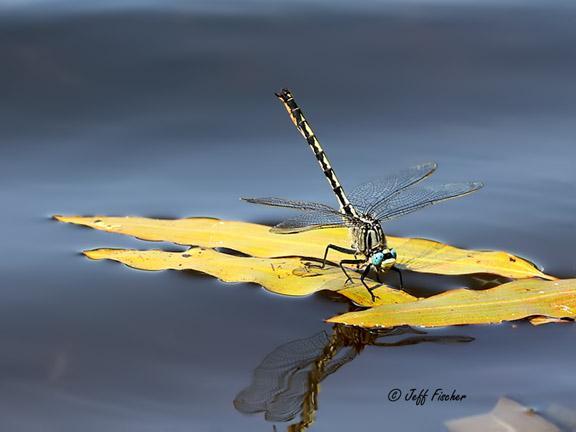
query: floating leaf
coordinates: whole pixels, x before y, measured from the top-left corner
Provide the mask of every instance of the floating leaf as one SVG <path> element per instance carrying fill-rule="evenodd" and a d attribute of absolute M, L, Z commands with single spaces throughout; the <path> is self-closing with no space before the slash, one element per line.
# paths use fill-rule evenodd
<path fill-rule="evenodd" d="M 530 323 L 535 326 L 554 323 L 561 324 L 573 323 L 574 321 L 571 319 L 563 319 L 547 317 L 535 317 L 530 319 Z"/>
<path fill-rule="evenodd" d="M 404 268 L 412 271 L 448 275 L 483 273 L 495 274 L 512 279 L 518 279 L 534 277 L 540 277 L 545 279 L 554 280 L 552 276 L 544 274 L 532 263 L 524 259 L 502 251 L 480 251 L 460 249 L 443 243 L 425 239 L 407 238 L 399 238 L 395 237 L 392 245 L 398 252 L 399 257 L 398 264 L 400 268 Z"/>
<path fill-rule="evenodd" d="M 327 321 L 365 327 L 393 327 L 403 325 L 430 327 L 469 324 L 490 324 L 520 319 L 532 316 L 541 316 L 560 319 L 576 317 L 576 279 L 549 281 L 532 279 L 514 281 L 488 290 L 478 291 L 459 289 L 450 291 L 417 301 L 393 305 L 382 305 L 364 311 L 348 313 L 331 318 Z"/>
<path fill-rule="evenodd" d="M 166 220 L 135 217 L 106 217 L 54 216 L 59 221 L 82 225 L 101 230 L 133 236 L 145 240 L 174 242 L 178 244 L 199 246 L 205 248 L 229 248 L 256 257 L 272 257 L 295 256 L 322 258 L 326 245 L 330 243 L 346 247 L 350 245 L 349 231 L 345 228 L 340 228 L 313 230 L 295 234 L 277 234 L 270 232 L 269 227 L 257 224 L 229 221 L 207 218 L 194 218 L 174 220 Z M 513 279 L 536 277 L 555 279 L 541 272 L 529 261 L 504 252 L 466 250 L 429 240 L 388 236 L 389 245 L 397 250 L 399 267 L 414 271 L 448 275 L 480 273 L 490 273 Z M 334 262 L 349 256 L 338 252 L 331 252 L 329 258 Z"/>
<path fill-rule="evenodd" d="M 526 407 L 508 398 L 502 397 L 494 409 L 490 413 L 448 421 L 445 423 L 449 432 L 475 432 L 480 431 L 503 432 L 560 432 L 560 429 L 539 415 L 532 409 Z"/>
<path fill-rule="evenodd" d="M 320 290 L 338 291 L 358 304 L 364 306 L 372 306 L 376 304 L 399 303 L 416 300 L 417 299 L 402 291 L 382 285 L 373 291 L 377 298 L 374 304 L 364 286 L 357 281 L 352 284 L 346 284 L 339 267 L 325 272 L 309 266 L 307 262 L 296 257 L 282 258 L 265 258 L 241 257 L 222 253 L 209 249 L 194 248 L 184 252 L 170 252 L 158 250 L 149 250 L 145 251 L 117 249 L 98 249 L 83 252 L 89 258 L 97 260 L 106 259 L 117 261 L 134 268 L 145 270 L 194 270 L 208 274 L 226 282 L 254 282 L 275 293 L 293 296 L 308 295 Z"/>

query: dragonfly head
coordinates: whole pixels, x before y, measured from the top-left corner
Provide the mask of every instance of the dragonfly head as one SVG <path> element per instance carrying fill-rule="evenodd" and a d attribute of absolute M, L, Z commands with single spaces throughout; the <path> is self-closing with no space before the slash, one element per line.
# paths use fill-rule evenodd
<path fill-rule="evenodd" d="M 385 270 L 391 268 L 395 264 L 397 255 L 395 249 L 384 249 L 382 250 L 378 250 L 371 254 L 370 259 L 370 263 L 378 267 L 383 267 Z"/>

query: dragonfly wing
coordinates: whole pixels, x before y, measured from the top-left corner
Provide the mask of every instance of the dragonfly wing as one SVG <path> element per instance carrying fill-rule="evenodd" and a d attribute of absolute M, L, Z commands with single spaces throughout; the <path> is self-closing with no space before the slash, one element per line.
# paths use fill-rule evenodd
<path fill-rule="evenodd" d="M 394 174 L 385 177 L 372 179 L 355 187 L 348 196 L 351 202 L 359 211 L 368 212 L 373 203 L 382 201 L 390 197 L 397 192 L 421 181 L 432 174 L 437 169 L 437 164 L 433 162 L 428 162 L 407 168 Z"/>
<path fill-rule="evenodd" d="M 341 214 L 314 212 L 308 212 L 286 220 L 275 226 L 271 230 L 272 232 L 288 234 L 311 230 L 314 229 L 331 228 L 346 225 L 347 223 L 346 218 Z"/>
<path fill-rule="evenodd" d="M 304 213 L 284 221 L 272 228 L 272 232 L 283 233 L 293 233 L 322 228 L 327 228 L 345 225 L 349 222 L 347 216 L 336 209 L 325 204 L 313 202 L 290 200 L 279 198 L 269 197 L 271 198 L 242 198 L 246 201 L 251 203 L 276 207 L 288 208 L 299 211 Z"/>
<path fill-rule="evenodd" d="M 337 210 L 325 204 L 315 202 L 311 202 L 296 200 L 292 200 L 273 197 L 265 197 L 263 198 L 240 198 L 243 200 L 250 203 L 269 206 L 287 208 L 302 211 L 317 211 L 334 212 L 339 213 Z"/>
<path fill-rule="evenodd" d="M 479 182 L 472 182 L 470 183 L 458 183 L 424 187 L 416 187 L 402 190 L 387 199 L 374 204 L 371 213 L 374 217 L 381 221 L 390 220 L 413 212 L 423 208 L 446 200 L 455 198 L 469 194 L 478 190 L 484 185 Z"/>

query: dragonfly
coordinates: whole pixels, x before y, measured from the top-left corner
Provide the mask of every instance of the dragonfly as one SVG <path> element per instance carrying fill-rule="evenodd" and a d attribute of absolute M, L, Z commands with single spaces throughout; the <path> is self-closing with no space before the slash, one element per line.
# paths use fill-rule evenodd
<path fill-rule="evenodd" d="M 310 146 L 339 204 L 339 208 L 320 203 L 271 197 L 242 199 L 250 203 L 291 209 L 300 212 L 297 216 L 288 219 L 271 228 L 272 233 L 288 234 L 323 228 L 348 227 L 351 234 L 351 244 L 349 248 L 329 243 L 325 249 L 322 263 L 319 268 L 325 268 L 330 249 L 353 256 L 355 259 L 342 259 L 338 265 L 346 277 L 346 283 L 353 282 L 347 266 L 355 265 L 358 270 L 363 270 L 359 279 L 375 301 L 373 290 L 379 286 L 370 287 L 364 279 L 375 269 L 377 281 L 381 284 L 380 274 L 392 270 L 399 274 L 400 288 L 404 288 L 402 274 L 396 263 L 398 258 L 395 249 L 388 247 L 387 239 L 382 227 L 383 223 L 437 203 L 472 193 L 483 187 L 483 183 L 479 182 L 454 183 L 428 186 L 416 185 L 434 173 L 437 167 L 437 163 L 429 162 L 416 165 L 384 177 L 370 180 L 353 188 L 350 194 L 346 194 L 323 148 L 301 109 L 296 102 L 290 90 L 284 89 L 275 94 L 285 107 L 293 123 Z"/>

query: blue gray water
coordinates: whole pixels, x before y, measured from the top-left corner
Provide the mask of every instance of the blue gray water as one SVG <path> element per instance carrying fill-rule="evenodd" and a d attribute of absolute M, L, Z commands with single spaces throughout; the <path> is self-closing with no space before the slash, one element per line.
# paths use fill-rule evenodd
<path fill-rule="evenodd" d="M 199 8 L 149 4 L 145 7 L 71 8 L 68 3 L 27 2 L 24 8 L 14 1 L 4 4 L 0 14 L 0 182 L 2 241 L 0 308 L 0 431 L 270 431 L 273 427 L 259 415 L 245 416 L 234 410 L 233 398 L 250 383 L 252 370 L 277 346 L 330 329 L 322 320 L 346 309 L 320 295 L 296 299 L 270 294 L 253 285 L 225 284 L 195 274 L 138 272 L 112 263 L 87 261 L 78 252 L 97 247 L 171 247 L 56 223 L 49 218 L 54 214 L 136 215 L 165 217 L 208 216 L 270 223 L 287 214 L 239 202 L 239 196 L 273 195 L 333 202 L 316 162 L 272 92 L 288 85 L 305 109 L 345 186 L 422 161 L 435 160 L 441 165 L 434 181 L 484 180 L 483 191 L 404 218 L 386 227 L 393 234 L 431 238 L 470 248 L 507 250 L 532 260 L 552 274 L 564 277 L 576 274 L 575 244 L 576 180 L 576 9 L 563 3 L 517 2 L 501 5 L 464 2 L 361 5 L 328 9 L 327 3 L 247 3 L 245 9 L 232 2 L 198 3 Z M 474 343 L 449 345 L 423 344 L 396 348 L 370 347 L 323 382 L 315 431 L 366 430 L 441 431 L 444 420 L 487 412 L 502 394 L 544 411 L 552 402 L 576 409 L 574 326 L 507 325 L 434 330 L 432 334 L 474 336 Z M 388 402 L 386 395 L 392 388 L 451 388 L 468 395 L 464 402 L 423 406 Z M 428 293 L 469 283 L 468 279 L 406 275 L 409 283 Z"/>

